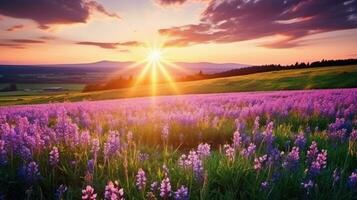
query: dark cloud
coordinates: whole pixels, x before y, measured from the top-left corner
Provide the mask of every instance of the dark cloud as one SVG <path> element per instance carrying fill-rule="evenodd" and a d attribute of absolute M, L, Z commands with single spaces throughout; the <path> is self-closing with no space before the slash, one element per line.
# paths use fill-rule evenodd
<path fill-rule="evenodd" d="M 39 44 L 44 43 L 46 42 L 41 40 L 25 39 L 14 39 L 10 40 L 7 41 L 14 43 L 27 44 Z"/>
<path fill-rule="evenodd" d="M 186 2 L 188 0 L 157 0 L 155 1 L 161 5 L 169 5 L 182 4 Z"/>
<path fill-rule="evenodd" d="M 158 30 L 160 34 L 171 36 L 172 40 L 168 41 L 167 45 L 179 45 L 183 46 L 201 43 L 227 43 L 255 39 L 270 36 L 280 35 L 286 38 L 275 43 L 263 45 L 272 48 L 287 48 L 299 45 L 298 39 L 311 34 L 332 31 L 357 28 L 357 0 L 260 0 L 211 0 L 208 5 L 201 15 L 200 24 L 194 24 Z"/>
<path fill-rule="evenodd" d="M 115 49 L 119 46 L 137 46 L 141 45 L 141 43 L 137 41 L 118 42 L 113 43 L 101 42 L 100 42 L 99 42 L 84 41 L 80 42 L 75 43 L 81 45 L 86 45 L 95 46 L 107 49 Z"/>
<path fill-rule="evenodd" d="M 58 39 L 56 37 L 52 36 L 40 36 L 39 39 L 46 40 L 53 40 Z"/>
<path fill-rule="evenodd" d="M 88 19 L 90 15 L 94 11 L 99 12 L 111 17 L 119 18 L 119 16 L 113 13 L 108 12 L 102 5 L 92 0 L 0 0 L 0 14 L 11 17 L 18 18 L 31 19 L 35 21 L 39 24 L 39 28 L 45 29 L 49 28 L 50 25 L 57 24 L 85 23 Z"/>
<path fill-rule="evenodd" d="M 14 48 L 17 49 L 25 49 L 26 47 L 25 46 L 20 44 L 6 43 L 0 43 L 0 47 Z"/>
<path fill-rule="evenodd" d="M 17 25 L 15 25 L 5 30 L 10 32 L 15 31 L 21 29 L 25 26 L 21 24 Z"/>

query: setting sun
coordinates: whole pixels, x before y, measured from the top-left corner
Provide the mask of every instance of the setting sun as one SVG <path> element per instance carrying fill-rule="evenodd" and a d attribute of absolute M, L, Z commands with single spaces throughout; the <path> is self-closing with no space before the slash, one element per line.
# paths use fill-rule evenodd
<path fill-rule="evenodd" d="M 151 50 L 149 53 L 148 57 L 148 61 L 152 63 L 156 63 L 161 62 L 162 52 L 163 51 L 159 50 L 155 49 L 156 50 Z"/>

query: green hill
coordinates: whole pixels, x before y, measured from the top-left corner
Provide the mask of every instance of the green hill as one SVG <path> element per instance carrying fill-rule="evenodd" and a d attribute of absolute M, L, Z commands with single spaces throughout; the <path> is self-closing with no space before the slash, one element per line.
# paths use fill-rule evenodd
<path fill-rule="evenodd" d="M 186 82 L 175 83 L 176 91 L 168 83 L 156 85 L 156 95 L 192 94 L 231 92 L 260 91 L 287 90 L 312 89 L 341 88 L 350 88 L 357 87 L 357 65 L 328 67 L 280 71 L 260 73 L 241 76 Z M 150 85 L 144 85 L 131 88 L 84 93 L 76 92 L 70 92 L 65 94 L 55 95 L 4 96 L 0 96 L 0 105 L 23 104 L 30 104 L 52 102 L 91 100 L 116 99 L 120 98 L 150 96 L 152 95 L 152 90 Z"/>

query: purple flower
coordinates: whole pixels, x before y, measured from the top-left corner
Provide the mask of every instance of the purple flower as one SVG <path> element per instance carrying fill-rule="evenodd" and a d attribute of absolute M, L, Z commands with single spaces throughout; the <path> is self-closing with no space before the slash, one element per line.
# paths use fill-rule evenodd
<path fill-rule="evenodd" d="M 137 186 L 139 190 L 143 190 L 145 188 L 147 179 L 146 176 L 145 172 L 144 170 L 140 168 L 138 171 L 138 172 L 136 176 L 136 186 Z"/>
<path fill-rule="evenodd" d="M 326 150 L 322 150 L 320 154 L 319 152 L 316 158 L 311 164 L 309 171 L 309 173 L 311 176 L 315 176 L 319 174 L 322 168 L 323 170 L 326 166 L 327 160 L 327 152 Z"/>
<path fill-rule="evenodd" d="M 99 139 L 96 138 L 92 139 L 91 153 L 92 152 L 95 159 L 97 158 L 97 155 L 100 149 L 100 144 Z"/>
<path fill-rule="evenodd" d="M 94 189 L 89 185 L 88 184 L 84 190 L 82 190 L 82 200 L 95 200 L 97 196 L 97 195 L 98 194 L 94 193 Z"/>
<path fill-rule="evenodd" d="M 224 148 L 225 154 L 231 162 L 232 161 L 233 161 L 235 156 L 235 152 L 234 147 L 233 149 L 230 145 L 226 144 L 225 144 L 223 148 Z"/>
<path fill-rule="evenodd" d="M 150 189 L 153 193 L 154 192 L 158 189 L 158 183 L 159 182 L 155 181 L 150 185 Z"/>
<path fill-rule="evenodd" d="M 264 190 L 268 190 L 270 185 L 268 181 L 265 181 L 261 183 L 261 189 Z"/>
<path fill-rule="evenodd" d="M 241 151 L 241 155 L 246 158 L 248 158 L 255 153 L 256 147 L 257 146 L 253 143 L 250 143 L 249 146 Z"/>
<path fill-rule="evenodd" d="M 25 171 L 25 176 L 26 180 L 30 182 L 34 182 L 38 180 L 40 177 L 40 173 L 38 164 L 35 162 L 33 161 L 31 162 L 26 166 Z"/>
<path fill-rule="evenodd" d="M 257 116 L 254 121 L 254 124 L 252 132 L 253 135 L 257 134 L 259 132 L 259 128 L 260 124 L 259 125 L 260 118 L 261 117 Z"/>
<path fill-rule="evenodd" d="M 162 139 L 165 141 L 167 141 L 169 136 L 169 128 L 168 124 L 165 124 L 162 129 L 161 134 Z"/>
<path fill-rule="evenodd" d="M 352 133 L 350 135 L 350 141 L 353 142 L 357 142 L 357 130 L 356 130 L 352 131 Z"/>
<path fill-rule="evenodd" d="M 170 179 L 167 177 L 165 177 L 162 181 L 160 187 L 160 196 L 163 198 L 167 198 L 171 196 L 171 188 Z"/>
<path fill-rule="evenodd" d="M 65 193 L 68 189 L 65 185 L 62 184 L 57 188 L 55 196 L 56 200 L 61 200 L 63 197 Z"/>
<path fill-rule="evenodd" d="M 184 186 L 182 186 L 175 192 L 174 193 L 174 199 L 177 200 L 188 200 L 189 198 L 188 192 L 188 188 Z"/>
<path fill-rule="evenodd" d="M 315 185 L 313 181 L 309 179 L 309 180 L 306 181 L 301 183 L 301 184 L 305 190 L 307 194 L 309 194 L 311 190 L 314 186 Z"/>
<path fill-rule="evenodd" d="M 118 155 L 120 150 L 121 146 L 119 135 L 120 134 L 116 131 L 109 131 L 109 135 L 107 141 L 104 145 L 104 154 L 105 160 L 109 159 L 111 157 Z"/>
<path fill-rule="evenodd" d="M 53 147 L 49 154 L 49 161 L 51 166 L 57 166 L 59 162 L 59 152 L 57 147 Z"/>
<path fill-rule="evenodd" d="M 185 169 L 191 169 L 194 173 L 196 178 L 201 178 L 202 176 L 203 168 L 202 161 L 198 155 L 196 151 L 191 150 L 187 156 L 184 154 L 180 156 L 178 163 L 180 164 L 178 165 L 182 167 Z"/>
<path fill-rule="evenodd" d="M 202 143 L 198 145 L 197 149 L 197 153 L 198 155 L 201 159 L 209 156 L 210 154 L 210 145 L 206 143 L 202 144 Z"/>
<path fill-rule="evenodd" d="M 291 151 L 290 151 L 285 159 L 285 160 L 282 165 L 283 167 L 288 169 L 289 170 L 295 170 L 298 166 L 300 157 L 299 154 L 299 147 L 293 147 Z"/>
<path fill-rule="evenodd" d="M 333 186 L 337 184 L 336 183 L 340 180 L 341 173 L 340 170 L 336 168 L 333 172 L 332 176 L 333 180 Z"/>
<path fill-rule="evenodd" d="M 258 171 L 262 169 L 263 166 L 267 159 L 267 155 L 264 155 L 258 158 L 255 158 L 254 161 L 254 169 Z"/>
<path fill-rule="evenodd" d="M 107 185 L 105 187 L 105 192 L 104 194 L 105 200 L 124 200 L 124 192 L 123 188 L 120 188 L 119 184 L 116 180 L 114 183 L 111 181 L 109 181 Z"/>
<path fill-rule="evenodd" d="M 317 145 L 318 144 L 314 141 L 312 141 L 312 144 L 310 146 L 308 151 L 307 152 L 307 162 L 310 163 L 315 159 L 319 151 Z"/>
<path fill-rule="evenodd" d="M 301 149 L 303 149 L 304 148 L 306 144 L 306 140 L 305 136 L 303 132 L 301 132 L 296 138 L 294 142 L 294 145 L 300 148 Z"/>
<path fill-rule="evenodd" d="M 92 159 L 90 160 L 88 160 L 87 163 L 87 171 L 91 174 L 95 173 L 94 172 L 95 165 L 95 161 Z"/>
<path fill-rule="evenodd" d="M 357 172 L 351 172 L 353 173 L 349 176 L 348 181 L 348 186 L 351 188 L 357 188 Z"/>
<path fill-rule="evenodd" d="M 234 149 L 238 149 L 240 147 L 242 140 L 242 138 L 240 132 L 237 130 L 236 130 L 233 135 L 233 147 Z"/>
<path fill-rule="evenodd" d="M 142 162 L 143 162 L 149 159 L 149 154 L 145 153 L 139 153 L 138 156 L 138 160 Z"/>
<path fill-rule="evenodd" d="M 7 156 L 7 152 L 5 148 L 5 142 L 4 140 L 0 140 L 0 166 L 3 165 L 5 165 L 6 164 L 8 160 Z"/>

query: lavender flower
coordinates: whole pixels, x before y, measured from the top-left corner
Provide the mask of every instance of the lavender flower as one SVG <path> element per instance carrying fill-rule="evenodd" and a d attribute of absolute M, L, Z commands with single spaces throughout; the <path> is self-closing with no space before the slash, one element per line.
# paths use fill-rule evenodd
<path fill-rule="evenodd" d="M 353 173 L 349 176 L 348 181 L 348 186 L 351 188 L 357 188 L 357 172 L 351 172 Z"/>
<path fill-rule="evenodd" d="M 307 159 L 308 163 L 311 163 L 316 157 L 319 151 L 317 147 L 317 143 L 314 141 L 312 141 L 312 144 L 310 146 L 308 151 L 307 152 Z"/>
<path fill-rule="evenodd" d="M 313 181 L 309 179 L 309 180 L 306 181 L 301 183 L 301 184 L 305 190 L 307 194 L 309 194 L 311 190 L 314 186 L 315 185 Z"/>
<path fill-rule="evenodd" d="M 291 151 L 290 151 L 285 159 L 285 160 L 282 165 L 283 167 L 288 169 L 291 170 L 295 170 L 298 166 L 300 157 L 299 154 L 299 147 L 293 147 Z"/>
<path fill-rule="evenodd" d="M 140 168 L 138 171 L 138 172 L 136 176 L 136 186 L 137 186 L 139 190 L 143 190 L 145 188 L 147 179 L 146 176 L 145 172 L 144 170 Z"/>
<path fill-rule="evenodd" d="M 169 128 L 168 124 L 165 124 L 162 129 L 161 134 L 162 139 L 165 141 L 167 141 L 169 136 Z"/>
<path fill-rule="evenodd" d="M 241 151 L 241 155 L 246 158 L 248 158 L 255 153 L 256 147 L 257 146 L 253 143 L 250 143 L 249 146 Z"/>
<path fill-rule="evenodd" d="M 34 182 L 38 180 L 40 177 L 40 173 L 38 164 L 35 162 L 33 161 L 31 162 L 26 166 L 25 171 L 25 176 L 26 180 L 30 182 Z"/>
<path fill-rule="evenodd" d="M 197 153 L 198 155 L 201 159 L 209 156 L 210 154 L 210 145 L 206 143 L 202 144 L 204 143 L 200 143 L 197 148 Z"/>
<path fill-rule="evenodd" d="M 90 160 L 88 160 L 87 163 L 87 171 L 91 174 L 95 173 L 94 172 L 95 165 L 95 161 L 92 159 Z"/>
<path fill-rule="evenodd" d="M 336 168 L 333 172 L 332 179 L 333 177 L 333 186 L 337 184 L 336 183 L 340 180 L 341 173 L 340 170 Z"/>
<path fill-rule="evenodd" d="M 53 147 L 49 154 L 49 161 L 51 166 L 57 166 L 59 162 L 59 152 L 57 147 Z"/>
<path fill-rule="evenodd" d="M 171 188 L 170 179 L 167 177 L 163 179 L 160 186 L 160 196 L 163 198 L 169 198 L 171 195 Z"/>
<path fill-rule="evenodd" d="M 6 164 L 8 160 L 7 156 L 7 152 L 5 148 L 5 142 L 4 140 L 0 140 L 0 166 L 3 165 L 5 165 Z"/>
<path fill-rule="evenodd" d="M 100 143 L 98 138 L 93 138 L 92 140 L 92 144 L 91 151 L 93 154 L 96 159 L 98 153 L 100 149 Z"/>
<path fill-rule="evenodd" d="M 63 199 L 64 194 L 65 194 L 68 189 L 65 185 L 62 184 L 57 188 L 55 196 L 56 200 L 60 200 Z"/>
<path fill-rule="evenodd" d="M 315 176 L 319 174 L 322 168 L 323 170 L 326 166 L 327 160 L 327 152 L 326 150 L 322 150 L 320 154 L 319 152 L 318 154 L 315 161 L 312 162 L 309 170 L 309 174 L 312 176 Z"/>
<path fill-rule="evenodd" d="M 267 155 L 264 155 L 258 158 L 255 158 L 254 161 L 254 169 L 258 171 L 262 169 L 263 166 L 267 159 Z"/>
<path fill-rule="evenodd" d="M 202 177 L 203 168 L 202 161 L 198 155 L 196 151 L 191 150 L 187 156 L 184 154 L 180 156 L 178 163 L 180 164 L 178 165 L 182 167 L 185 169 L 191 169 L 194 173 L 196 178 L 198 178 L 198 179 Z"/>
<path fill-rule="evenodd" d="M 268 181 L 265 181 L 261 183 L 261 189 L 264 190 L 268 190 L 270 185 Z"/>
<path fill-rule="evenodd" d="M 119 184 L 116 180 L 114 183 L 111 181 L 109 181 L 105 188 L 105 192 L 104 194 L 105 200 L 124 200 L 124 192 L 123 188 L 120 188 Z"/>
<path fill-rule="evenodd" d="M 226 144 L 224 146 L 225 155 L 227 156 L 230 161 L 233 161 L 235 156 L 235 152 L 234 147 L 233 149 L 230 145 Z"/>
<path fill-rule="evenodd" d="M 184 186 L 182 186 L 175 192 L 174 193 L 174 199 L 177 200 L 188 200 L 189 198 L 188 192 L 188 188 Z"/>
<path fill-rule="evenodd" d="M 301 149 L 303 149 L 304 148 L 306 144 L 306 140 L 305 136 L 303 132 L 301 132 L 296 138 L 294 142 L 294 145 L 300 148 Z"/>
<path fill-rule="evenodd" d="M 98 194 L 94 193 L 94 189 L 89 185 L 88 184 L 84 190 L 82 190 L 82 200 L 95 200 L 97 196 L 97 195 Z"/>
<path fill-rule="evenodd" d="M 234 149 L 238 149 L 240 147 L 242 140 L 242 138 L 240 133 L 238 130 L 234 132 L 233 137 L 233 147 Z"/>
<path fill-rule="evenodd" d="M 159 182 L 155 181 L 150 185 L 150 189 L 153 193 L 154 192 L 158 189 L 158 183 Z"/>

